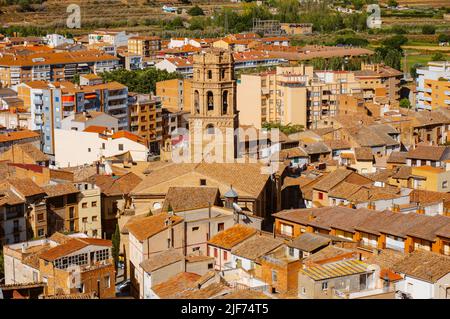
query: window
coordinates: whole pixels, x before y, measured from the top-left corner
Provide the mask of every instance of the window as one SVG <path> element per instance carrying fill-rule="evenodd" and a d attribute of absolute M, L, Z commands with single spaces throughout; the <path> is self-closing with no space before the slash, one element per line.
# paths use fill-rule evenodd
<path fill-rule="evenodd" d="M 318 197 L 321 201 L 323 198 L 323 193 L 321 192 L 318 193 Z"/>
<path fill-rule="evenodd" d="M 281 233 L 282 235 L 293 236 L 293 227 L 292 225 L 282 224 L 281 225 Z"/>
<path fill-rule="evenodd" d="M 272 271 L 272 282 L 277 282 L 277 271 L 273 270 Z"/>
<path fill-rule="evenodd" d="M 447 181 L 443 181 L 442 184 L 442 188 L 447 188 L 448 182 Z"/>
<path fill-rule="evenodd" d="M 97 207 L 97 201 L 93 201 L 91 204 L 92 207 Z"/>
<path fill-rule="evenodd" d="M 111 285 L 110 280 L 110 276 L 108 275 L 104 277 L 105 284 L 105 288 L 110 288 L 110 283 Z"/>
<path fill-rule="evenodd" d="M 42 213 L 38 214 L 37 215 L 37 220 L 39 221 L 43 221 L 44 219 L 44 214 Z"/>
<path fill-rule="evenodd" d="M 82 203 L 82 208 L 87 208 L 87 203 L 85 202 L 86 203 Z"/>
<path fill-rule="evenodd" d="M 123 144 L 118 144 L 118 147 L 119 151 L 123 151 L 124 149 Z"/>
<path fill-rule="evenodd" d="M 214 248 L 214 257 L 217 258 L 218 256 L 218 252 L 217 248 Z"/>
<path fill-rule="evenodd" d="M 40 237 L 44 236 L 44 229 L 40 228 L 42 229 L 38 229 L 38 237 Z"/>
<path fill-rule="evenodd" d="M 195 247 L 191 250 L 194 252 L 201 250 L 200 249 L 200 247 Z"/>
<path fill-rule="evenodd" d="M 214 100 L 213 93 L 210 91 L 208 91 L 207 94 L 207 110 L 209 111 L 213 111 L 214 109 Z"/>
<path fill-rule="evenodd" d="M 109 249 L 104 249 L 102 250 L 96 251 L 95 254 L 96 261 L 101 261 L 109 259 Z"/>
<path fill-rule="evenodd" d="M 237 260 L 236 258 L 236 268 L 242 268 L 242 260 L 238 258 Z"/>
<path fill-rule="evenodd" d="M 98 236 L 98 232 L 95 228 L 95 230 L 92 230 L 92 235 L 93 237 L 97 237 Z"/>
<path fill-rule="evenodd" d="M 197 225 L 196 227 L 192 227 L 192 231 L 198 231 L 199 229 L 199 228 Z"/>
<path fill-rule="evenodd" d="M 208 69 L 207 74 L 208 79 L 212 79 L 212 72 L 213 71 L 209 70 Z"/>
<path fill-rule="evenodd" d="M 102 149 L 105 149 L 105 143 L 102 143 Z"/>
<path fill-rule="evenodd" d="M 290 256 L 294 256 L 294 248 L 293 247 L 289 247 L 289 254 Z"/>
<path fill-rule="evenodd" d="M 227 261 L 228 257 L 227 250 L 226 252 L 225 250 L 223 256 L 225 261 L 226 259 Z"/>
<path fill-rule="evenodd" d="M 91 148 L 88 148 L 88 152 L 91 152 Z"/>
<path fill-rule="evenodd" d="M 87 217 L 83 217 L 82 220 L 83 223 L 87 223 L 88 222 L 88 218 Z"/>
<path fill-rule="evenodd" d="M 200 186 L 206 186 L 206 179 L 200 179 Z"/>
<path fill-rule="evenodd" d="M 306 288 L 304 287 L 303 286 L 301 290 L 302 294 L 306 294 Z"/>
<path fill-rule="evenodd" d="M 208 269 L 213 269 L 213 263 L 208 263 Z"/>
<path fill-rule="evenodd" d="M 328 288 L 328 282 L 322 282 L 322 290 L 327 290 Z"/>
<path fill-rule="evenodd" d="M 224 223 L 222 222 L 223 223 L 218 223 L 218 229 L 217 227 L 218 231 L 219 232 L 224 230 Z"/>

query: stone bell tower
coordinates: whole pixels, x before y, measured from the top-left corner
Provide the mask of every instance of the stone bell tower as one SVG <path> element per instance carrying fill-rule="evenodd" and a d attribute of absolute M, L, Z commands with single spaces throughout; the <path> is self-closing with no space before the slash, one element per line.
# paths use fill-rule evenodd
<path fill-rule="evenodd" d="M 236 158 L 237 150 L 237 136 L 229 134 L 239 127 L 236 105 L 236 83 L 234 79 L 234 60 L 231 52 L 218 49 L 211 49 L 193 56 L 193 70 L 191 108 L 191 112 L 189 120 L 190 146 L 191 155 L 197 155 L 197 161 L 200 153 L 200 158 L 205 158 L 208 154 L 213 155 L 217 154 L 219 147 L 223 149 L 223 160 Z M 211 140 L 215 140 L 216 149 L 212 150 L 206 146 Z M 199 135 L 207 138 L 203 138 L 199 139 Z"/>

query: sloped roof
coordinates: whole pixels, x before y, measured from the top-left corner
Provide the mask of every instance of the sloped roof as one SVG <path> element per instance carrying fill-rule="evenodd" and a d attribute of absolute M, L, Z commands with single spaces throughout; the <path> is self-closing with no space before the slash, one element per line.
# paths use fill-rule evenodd
<path fill-rule="evenodd" d="M 211 238 L 208 242 L 208 244 L 216 246 L 222 248 L 226 249 L 230 249 L 247 239 L 256 234 L 256 229 L 245 226 L 240 224 L 237 224 L 233 226 L 220 232 Z"/>
<path fill-rule="evenodd" d="M 9 178 L 8 177 L 7 182 L 12 186 L 20 193 L 25 197 L 32 196 L 45 193 L 44 189 L 40 187 L 29 178 Z"/>
<path fill-rule="evenodd" d="M 94 245 L 111 247 L 113 243 L 109 240 L 88 238 L 72 238 L 67 240 L 67 241 L 40 254 L 39 258 L 49 261 L 53 261 L 61 257 L 65 256 L 81 249 L 90 245 Z"/>
<path fill-rule="evenodd" d="M 283 244 L 283 240 L 274 238 L 269 236 L 262 235 L 258 235 L 249 238 L 240 244 L 232 248 L 231 253 L 234 255 L 242 257 L 250 260 L 255 261 L 260 257 L 265 254 L 275 249 Z"/>
<path fill-rule="evenodd" d="M 416 250 L 392 267 L 396 272 L 401 273 L 414 278 L 428 282 L 434 283 L 444 276 L 450 273 L 450 257 L 435 253 L 420 250 Z"/>
<path fill-rule="evenodd" d="M 444 156 L 448 152 L 449 148 L 445 146 L 430 146 L 420 145 L 415 148 L 416 149 L 409 150 L 406 157 L 412 159 L 420 159 L 437 161 L 445 159 Z"/>
<path fill-rule="evenodd" d="M 303 251 L 310 252 L 315 250 L 321 247 L 326 246 L 331 242 L 330 238 L 313 233 L 304 233 L 291 241 L 291 242 L 288 243 L 288 246 L 296 248 Z"/>
<path fill-rule="evenodd" d="M 174 263 L 183 260 L 184 257 L 181 251 L 174 249 L 171 249 L 155 254 L 151 256 L 147 259 L 143 261 L 140 265 L 146 273 L 150 273 L 156 270 Z"/>
<path fill-rule="evenodd" d="M 107 196 L 114 196 L 126 194 L 130 193 L 132 189 L 138 185 L 142 180 L 142 179 L 134 173 L 130 172 L 120 177 L 116 177 L 108 175 L 97 175 L 92 178 L 96 185 L 100 187 L 102 193 Z"/>
<path fill-rule="evenodd" d="M 208 207 L 210 205 L 215 205 L 219 196 L 219 190 L 215 187 L 210 187 L 201 186 L 197 187 L 170 187 L 166 195 L 162 209 L 162 211 L 168 211 L 169 205 L 171 206 L 174 212 L 177 212 L 202 208 Z"/>
<path fill-rule="evenodd" d="M 153 292 L 158 295 L 159 298 L 164 299 L 176 299 L 179 294 L 181 294 L 187 290 L 196 288 L 196 283 L 201 276 L 197 274 L 193 273 L 186 272 L 182 272 L 167 280 L 152 287 Z"/>
<path fill-rule="evenodd" d="M 19 148 L 31 158 L 35 161 L 37 162 L 44 161 L 48 161 L 49 159 L 50 158 L 39 149 L 31 143 L 21 143 L 23 144 L 18 144 L 14 145 Z"/>
<path fill-rule="evenodd" d="M 367 272 L 370 266 L 361 261 L 357 260 L 346 260 L 342 261 L 309 267 L 308 267 L 301 272 L 316 281 L 345 276 L 353 275 Z"/>
<path fill-rule="evenodd" d="M 406 162 L 407 152 L 398 152 L 394 151 L 393 153 L 392 151 L 387 160 L 387 163 L 406 164 Z"/>
<path fill-rule="evenodd" d="M 55 184 L 44 186 L 43 188 L 48 197 L 54 197 L 66 195 L 81 192 L 71 183 L 62 183 L 60 184 Z"/>
<path fill-rule="evenodd" d="M 183 218 L 175 215 L 171 216 L 166 213 L 161 213 L 156 215 L 138 219 L 131 222 L 127 224 L 128 231 L 135 237 L 140 241 L 142 241 L 155 235 L 168 228 L 169 227 L 166 223 L 170 216 L 173 226 L 178 224 L 183 221 Z"/>
<path fill-rule="evenodd" d="M 315 189 L 323 191 L 328 191 L 330 190 L 343 181 L 350 175 L 354 172 L 353 171 L 345 169 L 338 169 L 330 173 L 314 185 L 314 189 Z"/>

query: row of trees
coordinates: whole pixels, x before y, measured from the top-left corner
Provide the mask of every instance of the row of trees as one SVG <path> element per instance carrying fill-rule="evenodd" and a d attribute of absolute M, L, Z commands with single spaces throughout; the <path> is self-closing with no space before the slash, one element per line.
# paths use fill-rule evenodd
<path fill-rule="evenodd" d="M 176 73 L 170 73 L 164 70 L 160 70 L 153 68 L 146 68 L 148 69 L 131 71 L 124 69 L 115 70 L 110 72 L 105 72 L 101 74 L 102 79 L 107 82 L 116 81 L 122 84 L 127 86 L 130 92 L 142 93 L 147 94 L 156 91 L 156 83 L 160 81 L 168 80 L 170 79 L 181 78 L 181 75 Z"/>

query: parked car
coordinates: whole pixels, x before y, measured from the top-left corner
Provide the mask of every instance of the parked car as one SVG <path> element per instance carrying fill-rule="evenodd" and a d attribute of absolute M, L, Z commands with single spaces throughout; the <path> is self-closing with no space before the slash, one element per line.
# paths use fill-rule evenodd
<path fill-rule="evenodd" d="M 116 295 L 119 296 L 127 296 L 130 294 L 131 290 L 131 282 L 129 279 L 117 285 L 116 286 Z"/>

